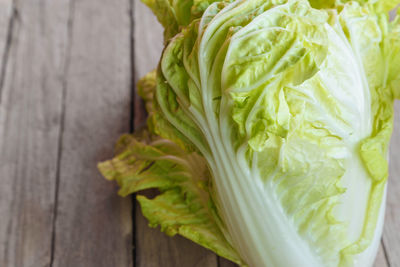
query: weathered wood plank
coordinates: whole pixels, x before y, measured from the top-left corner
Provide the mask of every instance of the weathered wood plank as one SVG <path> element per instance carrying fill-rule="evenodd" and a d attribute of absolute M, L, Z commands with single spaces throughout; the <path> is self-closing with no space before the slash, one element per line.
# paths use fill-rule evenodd
<path fill-rule="evenodd" d="M 11 0 L 1 0 L 0 3 L 0 50 L 1 56 L 4 49 L 5 43 L 6 42 L 9 29 L 9 23 L 11 19 L 12 15 L 13 5 L 13 1 Z"/>
<path fill-rule="evenodd" d="M 32 266 L 49 266 L 51 261 L 51 250 L 56 181 L 58 148 L 61 120 L 61 107 L 64 69 L 66 54 L 68 10 L 67 0 L 44 0 L 39 3 L 35 1 L 16 1 L 12 18 L 13 26 L 7 28 L 13 31 L 8 33 L 7 62 L 3 61 L 4 71 L 4 81 L 0 101 L 0 220 L 0 266 L 9 267 Z M 10 4 L 2 0 L 0 9 L 6 5 Z M 4 47 L 4 31 L 0 38 Z"/>
<path fill-rule="evenodd" d="M 397 10 L 400 6 L 400 3 L 395 9 L 391 11 L 389 15 L 390 15 L 390 18 L 391 20 L 395 18 Z"/>
<path fill-rule="evenodd" d="M 178 236 L 171 238 L 160 232 L 160 229 L 152 229 L 148 227 L 147 221 L 141 213 L 140 206 L 136 203 L 136 267 L 157 267 L 196 266 L 217 267 L 217 257 L 212 253 L 190 241 Z M 149 9 L 142 4 L 139 0 L 133 0 L 134 26 L 134 36 L 135 82 L 149 71 L 156 68 L 161 52 L 163 46 L 162 29 Z M 136 96 L 135 107 L 135 126 L 137 127 L 145 122 L 145 114 L 141 102 Z"/>
<path fill-rule="evenodd" d="M 12 21 L 13 11 L 13 1 L 11 0 L 1 0 L 0 3 L 0 58 L 2 58 L 4 54 L 4 50 L 7 42 L 10 31 L 10 22 Z"/>
<path fill-rule="evenodd" d="M 10 49 L 12 33 L 13 24 L 15 17 L 14 9 L 12 0 L 2 0 L 0 3 L 0 92 L 4 82 L 4 78 L 6 63 L 8 62 L 8 58 Z"/>
<path fill-rule="evenodd" d="M 131 0 L 133 7 L 132 11 L 134 20 L 133 23 L 133 32 L 134 64 L 134 84 L 136 85 L 139 79 L 152 70 L 156 69 L 160 58 L 163 47 L 163 29 L 156 19 L 152 12 L 139 0 Z M 144 112 L 144 105 L 140 98 L 136 95 L 134 99 L 135 100 L 134 107 L 134 125 L 138 127 L 144 124 L 146 119 L 146 113 Z"/>
<path fill-rule="evenodd" d="M 218 267 L 237 267 L 239 266 L 234 263 L 228 260 L 221 257 L 219 257 L 219 262 Z"/>
<path fill-rule="evenodd" d="M 399 180 L 400 172 L 400 104 L 398 100 L 395 106 L 395 124 L 390 147 L 390 163 L 387 202 L 387 207 L 385 219 L 385 224 L 383 236 L 383 239 L 389 264 L 389 266 L 394 267 L 400 266 L 400 193 L 400 178 Z"/>
<path fill-rule="evenodd" d="M 384 247 L 381 243 L 381 247 L 380 245 L 377 256 L 375 262 L 374 267 L 389 267 L 386 257 L 384 249 Z"/>
<path fill-rule="evenodd" d="M 120 134 L 129 130 L 130 119 L 131 77 L 130 36 L 130 5 L 128 0 L 109 1 L 105 0 L 95 0 L 79 1 L 71 0 L 70 30 L 71 42 L 69 60 L 65 83 L 64 120 L 62 137 L 58 201 L 55 234 L 55 250 L 53 266 L 59 267 L 76 266 L 84 266 L 125 267 L 132 266 L 132 233 L 131 202 L 129 198 L 123 199 L 116 195 L 116 185 L 107 181 L 101 176 L 96 167 L 97 162 L 112 157 L 114 144 Z"/>

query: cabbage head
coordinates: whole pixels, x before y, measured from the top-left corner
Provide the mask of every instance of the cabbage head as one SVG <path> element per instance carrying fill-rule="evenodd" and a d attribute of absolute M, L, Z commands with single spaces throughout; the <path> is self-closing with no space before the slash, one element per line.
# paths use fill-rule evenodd
<path fill-rule="evenodd" d="M 388 0 L 331 1 L 305 0 L 247 0 L 225 1 L 185 0 L 145 0 L 165 27 L 165 48 L 156 71 L 149 73 L 139 83 L 139 93 L 145 101 L 149 116 L 147 129 L 122 137 L 118 144 L 117 157 L 98 165 L 105 178 L 119 182 L 121 196 L 156 187 L 160 193 L 153 199 L 137 194 L 143 213 L 153 227 L 159 226 L 169 235 L 179 234 L 242 266 L 259 267 L 299 267 L 373 266 L 382 231 L 388 173 L 388 146 L 393 126 L 393 101 L 400 96 L 400 15 L 390 22 L 388 13 L 398 3 Z"/>

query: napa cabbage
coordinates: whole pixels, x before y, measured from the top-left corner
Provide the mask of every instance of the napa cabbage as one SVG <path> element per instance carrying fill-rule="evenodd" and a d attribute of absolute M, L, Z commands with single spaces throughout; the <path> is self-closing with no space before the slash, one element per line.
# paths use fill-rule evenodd
<path fill-rule="evenodd" d="M 140 194 L 136 195 L 143 213 L 153 227 L 160 225 L 162 230 L 169 235 L 179 234 L 242 266 L 261 267 L 299 267 L 372 266 L 379 244 L 382 230 L 388 172 L 388 146 L 393 126 L 393 100 L 400 97 L 400 17 L 390 21 L 388 13 L 398 3 L 389 0 L 329 1 L 283 0 L 189 1 L 145 0 L 165 27 L 165 47 L 158 68 L 144 77 L 138 84 L 138 91 L 145 101 L 149 116 L 147 128 L 119 139 L 117 157 L 98 165 L 105 178 L 119 182 L 121 196 L 156 187 L 160 194 L 152 199 Z"/>

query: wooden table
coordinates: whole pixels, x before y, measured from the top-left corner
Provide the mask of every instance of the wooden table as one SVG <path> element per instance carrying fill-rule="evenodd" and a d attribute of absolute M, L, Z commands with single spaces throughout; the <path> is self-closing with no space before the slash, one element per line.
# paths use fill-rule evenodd
<path fill-rule="evenodd" d="M 96 163 L 112 156 L 114 143 L 120 134 L 131 131 L 145 120 L 141 102 L 134 93 L 134 85 L 137 79 L 156 66 L 162 47 L 161 30 L 155 19 L 143 5 L 135 0 L 83 0 L 0 0 L 0 238 L 0 267 L 38 267 L 42 266 L 89 267 L 111 267 L 117 266 L 162 267 L 227 267 L 233 265 L 202 248 L 180 237 L 170 238 L 156 230 L 149 228 L 137 205 L 130 197 L 120 198 L 116 193 L 116 185 L 103 179 L 96 168 Z M 391 148 L 390 177 L 385 229 L 376 267 L 400 266 L 400 157 L 400 107 L 397 102 L 396 125 Z"/>

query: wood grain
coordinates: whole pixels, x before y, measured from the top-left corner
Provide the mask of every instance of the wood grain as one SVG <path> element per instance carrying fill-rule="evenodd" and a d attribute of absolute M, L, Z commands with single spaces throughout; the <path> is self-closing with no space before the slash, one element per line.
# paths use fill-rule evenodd
<path fill-rule="evenodd" d="M 5 69 L 6 65 L 8 61 L 9 56 L 9 52 L 11 45 L 11 40 L 13 31 L 13 27 L 14 23 L 16 17 L 14 11 L 15 11 L 12 0 L 0 0 L 0 61 L 0 93 L 4 83 Z"/>
<path fill-rule="evenodd" d="M 51 248 L 56 182 L 58 149 L 61 121 L 62 80 L 66 56 L 68 6 L 66 1 L 43 0 L 40 5 L 31 1 L 17 1 L 8 23 L 8 37 L 7 60 L 0 63 L 4 68 L 4 82 L 1 91 L 0 113 L 0 266 L 5 267 L 36 266 L 49 266 L 51 261 Z M 2 43 L 4 48 L 4 32 L 2 31 Z M 8 2 L 1 2 L 3 7 Z"/>
<path fill-rule="evenodd" d="M 136 85 L 139 79 L 149 72 L 157 68 L 163 47 L 163 29 L 156 19 L 156 18 L 149 8 L 144 5 L 140 0 L 131 0 L 133 5 L 132 12 L 133 12 L 132 17 L 134 18 L 133 25 L 134 74 L 134 84 Z M 146 113 L 144 112 L 144 105 L 140 98 L 135 93 L 134 100 L 134 124 L 136 128 L 142 126 L 146 121 Z"/>
<path fill-rule="evenodd" d="M 192 242 L 178 236 L 171 238 L 160 232 L 160 228 L 154 229 L 149 228 L 147 221 L 141 213 L 140 206 L 136 203 L 136 267 L 175 267 L 179 266 L 202 267 L 217 267 L 217 259 L 216 255 Z M 163 48 L 162 29 L 149 9 L 142 4 L 139 0 L 134 0 L 133 12 L 134 22 L 134 49 L 135 75 L 136 81 L 148 72 L 156 68 Z M 145 119 L 145 114 L 141 101 L 136 96 L 135 107 L 135 126 L 137 127 L 144 123 Z"/>
<path fill-rule="evenodd" d="M 381 241 L 381 246 L 379 248 L 375 261 L 374 267 L 389 267 L 386 257 L 384 247 Z"/>
<path fill-rule="evenodd" d="M 54 246 L 55 250 L 53 265 L 57 267 L 82 266 L 127 267 L 132 265 L 132 233 L 131 202 L 129 198 L 121 198 L 116 194 L 117 190 L 115 183 L 108 182 L 101 176 L 96 167 L 96 163 L 112 157 L 114 144 L 119 135 L 129 130 L 131 89 L 130 25 L 129 1 L 125 0 L 110 1 L 106 0 L 88 0 L 84 1 L 71 1 L 69 27 L 69 58 L 66 71 L 64 93 L 63 125 L 58 193 Z"/>
<path fill-rule="evenodd" d="M 390 267 L 400 267 L 400 193 L 400 178 L 399 180 L 400 172 L 400 104 L 398 100 L 395 106 L 395 117 L 394 130 L 391 141 L 390 148 L 389 180 L 388 184 L 387 205 L 384 230 L 383 235 L 384 246 L 385 246 L 387 258 Z"/>
<path fill-rule="evenodd" d="M 219 262 L 218 267 L 238 267 L 238 265 L 224 258 L 220 257 L 219 257 L 218 262 L 218 264 Z"/>

